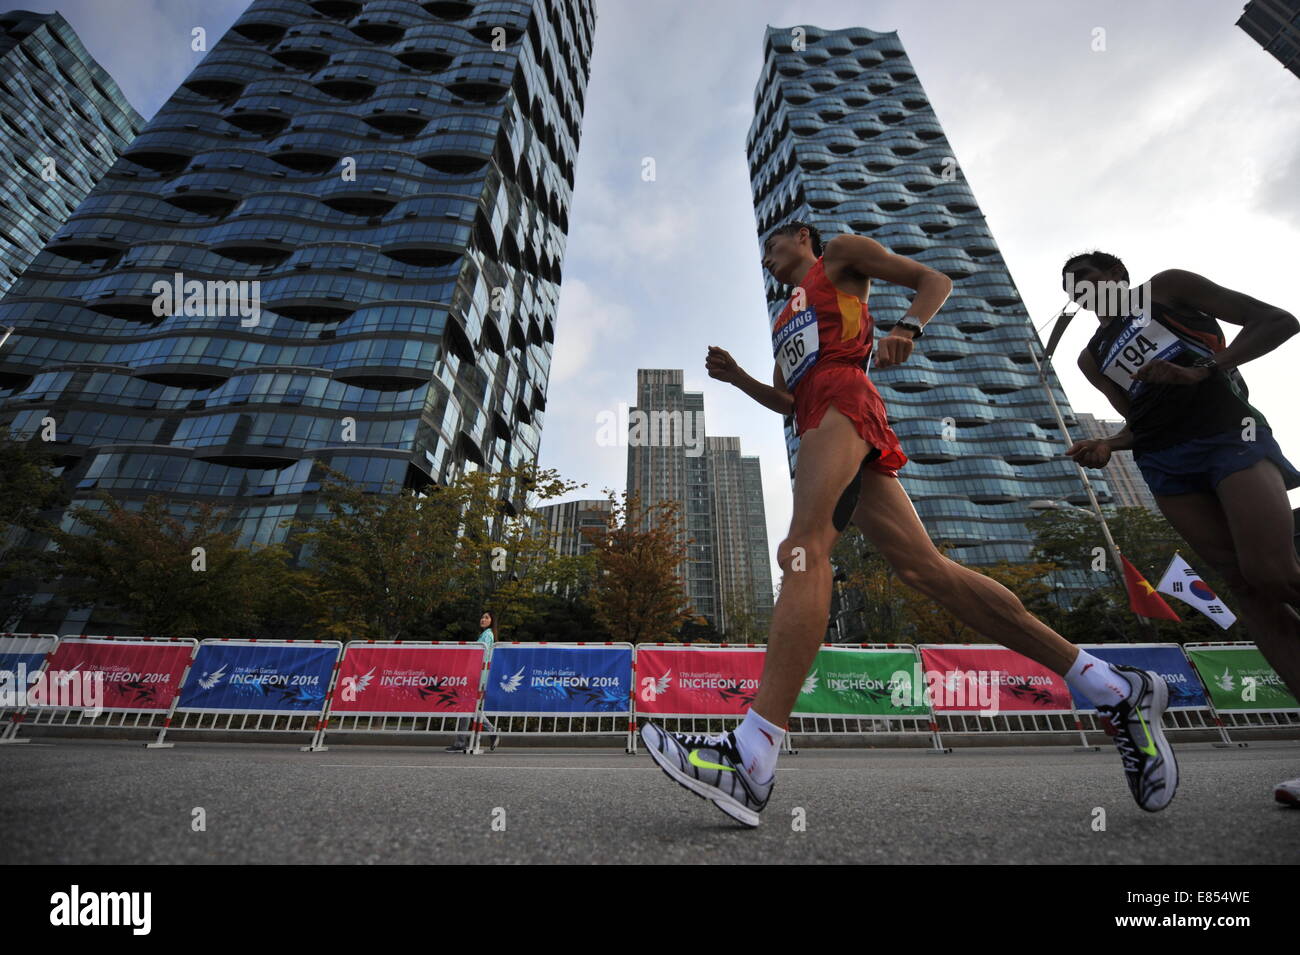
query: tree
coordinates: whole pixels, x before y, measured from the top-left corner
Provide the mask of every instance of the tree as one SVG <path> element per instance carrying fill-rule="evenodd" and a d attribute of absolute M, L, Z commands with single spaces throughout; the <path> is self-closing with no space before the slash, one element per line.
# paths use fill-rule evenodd
<path fill-rule="evenodd" d="M 392 487 L 376 494 L 329 468 L 321 488 L 325 513 L 303 524 L 294 537 L 306 545 L 303 558 L 314 574 L 314 595 L 318 625 L 337 638 L 408 639 L 474 639 L 481 610 L 489 605 L 504 627 L 532 629 L 551 605 L 544 595 L 561 584 L 579 582 L 594 562 L 592 558 L 562 556 L 554 552 L 552 536 L 538 519 L 536 504 L 578 488 L 553 472 L 528 464 L 495 472 L 471 470 L 448 485 L 431 485 L 425 493 Z M 517 486 L 526 494 L 522 509 L 510 502 L 510 490 Z"/>
<path fill-rule="evenodd" d="M 1035 556 L 1063 567 L 1086 570 L 1096 575 L 1097 587 L 1066 614 L 1060 629 L 1079 636 L 1079 642 L 1099 642 L 1107 636 L 1131 642 L 1178 642 L 1225 639 L 1225 632 L 1210 620 L 1178 600 L 1165 598 L 1182 619 L 1182 623 L 1137 617 L 1131 610 L 1121 568 L 1116 568 L 1097 521 L 1091 514 L 1066 509 L 1049 509 L 1025 522 L 1035 536 Z M 1163 516 L 1141 507 L 1120 507 L 1106 520 L 1120 552 L 1155 586 L 1177 550 L 1216 592 L 1231 601 L 1231 594 L 1221 577 L 1200 561 Z"/>
<path fill-rule="evenodd" d="M 123 615 L 128 625 L 146 635 L 168 637 L 256 636 L 258 603 L 265 603 L 267 570 L 284 561 L 284 551 L 272 550 L 256 553 L 236 548 L 237 534 L 220 530 L 229 513 L 211 503 L 197 504 L 181 517 L 171 513 L 164 498 L 152 497 L 135 509 L 101 492 L 96 506 L 82 505 L 70 511 L 80 526 L 53 533 L 58 547 L 52 558 L 62 576 L 62 595 L 70 606 L 115 610 Z"/>
<path fill-rule="evenodd" d="M 66 504 L 69 498 L 64 483 L 57 474 L 54 457 L 37 442 L 17 440 L 6 427 L 0 429 L 0 629 L 7 629 L 23 615 L 29 606 L 38 582 L 50 572 L 49 564 L 40 547 L 33 543 L 49 536 L 54 526 L 46 513 Z"/>
<path fill-rule="evenodd" d="M 672 641 L 680 629 L 695 616 L 686 598 L 678 569 L 686 554 L 686 546 L 679 538 L 679 510 L 675 501 L 665 501 L 643 509 L 638 496 L 623 492 L 621 503 L 615 500 L 611 490 L 605 489 L 611 504 L 606 533 L 597 547 L 599 574 L 590 593 L 596 617 L 615 639 L 634 643 Z"/>

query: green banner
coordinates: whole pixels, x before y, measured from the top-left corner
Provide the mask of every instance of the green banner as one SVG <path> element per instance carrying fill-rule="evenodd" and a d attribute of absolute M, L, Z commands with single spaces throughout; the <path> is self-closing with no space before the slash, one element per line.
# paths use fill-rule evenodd
<path fill-rule="evenodd" d="M 910 688 L 919 662 L 916 653 L 904 650 L 873 650 L 823 647 L 819 652 L 805 680 L 792 715 L 877 716 L 929 716 L 928 707 L 913 704 Z M 893 697 L 897 682 L 902 682 L 901 696 L 907 700 L 905 705 L 894 705 Z M 905 682 L 893 679 L 898 673 L 905 674 Z"/>
<path fill-rule="evenodd" d="M 1257 648 L 1209 648 L 1185 647 L 1188 656 L 1195 665 L 1216 709 L 1224 711 L 1237 710 L 1283 710 L 1300 708 L 1300 704 Z"/>

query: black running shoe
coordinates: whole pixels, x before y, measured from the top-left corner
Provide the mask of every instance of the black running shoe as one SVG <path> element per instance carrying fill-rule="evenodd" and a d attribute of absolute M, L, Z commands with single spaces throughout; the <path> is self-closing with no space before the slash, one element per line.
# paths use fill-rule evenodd
<path fill-rule="evenodd" d="M 1157 673 L 1112 663 L 1112 669 L 1129 683 L 1132 690 L 1128 698 L 1113 706 L 1103 705 L 1097 708 L 1121 756 L 1129 787 L 1138 805 L 1146 811 L 1154 812 L 1164 809 L 1174 798 L 1178 781 L 1178 770 L 1175 756 L 1162 730 L 1162 718 L 1168 703 L 1168 686 Z"/>
<path fill-rule="evenodd" d="M 750 827 L 759 826 L 759 813 L 766 807 L 774 782 L 774 777 L 765 784 L 757 784 L 745 770 L 732 732 L 715 735 L 669 733 L 652 723 L 644 723 L 639 732 L 651 755 L 667 775 L 685 788 L 708 800 L 729 816 Z"/>

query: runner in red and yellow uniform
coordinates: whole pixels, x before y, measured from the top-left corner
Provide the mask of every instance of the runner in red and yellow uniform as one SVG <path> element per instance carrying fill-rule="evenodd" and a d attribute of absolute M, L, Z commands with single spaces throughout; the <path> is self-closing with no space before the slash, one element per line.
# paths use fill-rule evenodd
<path fill-rule="evenodd" d="M 795 290 L 771 327 L 775 366 L 772 387 L 752 379 L 724 349 L 710 346 L 705 365 L 712 377 L 735 385 L 769 409 L 794 417 L 799 438 L 791 529 L 777 550 L 784 577 L 772 619 L 762 679 L 753 705 L 737 729 L 715 736 L 670 733 L 647 721 L 640 732 L 653 758 L 669 777 L 748 826 L 757 826 L 772 789 L 777 756 L 792 710 L 827 629 L 831 591 L 830 551 L 850 518 L 905 584 L 935 601 L 972 629 L 1064 676 L 1068 686 L 1093 701 L 1111 726 L 1132 795 L 1142 808 L 1153 812 L 1167 807 L 1177 787 L 1177 764 L 1160 727 L 1169 689 L 1158 673 L 1109 664 L 1071 644 L 1026 610 L 1017 597 L 1001 584 L 947 558 L 933 545 L 896 473 L 907 461 L 866 370 L 872 347 L 872 322 L 867 303 L 873 277 L 917 290 L 910 309 L 876 346 L 876 368 L 906 362 L 923 327 L 947 300 L 952 280 L 919 262 L 893 254 L 869 237 L 838 235 L 822 247 L 816 228 L 794 221 L 774 231 L 765 242 L 763 264 L 775 278 Z"/>

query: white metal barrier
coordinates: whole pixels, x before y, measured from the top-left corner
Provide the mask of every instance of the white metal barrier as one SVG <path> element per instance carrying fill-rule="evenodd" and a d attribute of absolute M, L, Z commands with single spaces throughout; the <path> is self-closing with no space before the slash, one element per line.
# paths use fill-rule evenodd
<path fill-rule="evenodd" d="M 329 733 L 422 735 L 437 734 L 460 734 L 459 724 L 463 719 L 471 723 L 465 734 L 471 741 L 466 750 L 467 754 L 477 752 L 478 732 L 482 722 L 483 696 L 491 656 L 486 645 L 477 641 L 381 641 L 365 640 L 347 642 L 339 666 L 341 676 L 329 698 L 320 727 L 306 751 L 328 751 L 324 737 Z M 335 701 L 349 677 L 350 654 L 354 657 L 364 651 L 384 648 L 437 652 L 437 648 L 478 649 L 480 653 L 474 690 L 475 704 L 473 712 L 439 713 L 413 709 L 406 711 L 380 711 L 335 710 Z"/>
<path fill-rule="evenodd" d="M 219 638 L 203 640 L 196 650 L 196 661 L 203 647 L 220 645 L 270 647 L 284 646 L 295 647 L 315 646 L 335 649 L 335 661 L 331 669 L 327 688 L 318 709 L 287 711 L 282 709 L 247 707 L 176 706 L 173 715 L 166 722 L 158 742 L 170 730 L 218 732 L 302 733 L 311 735 L 313 741 L 321 728 L 323 712 L 338 676 L 342 643 L 336 640 L 273 640 Z M 201 673 L 197 679 L 205 679 Z"/>
<path fill-rule="evenodd" d="M 625 752 L 632 752 L 634 728 L 631 692 L 635 685 L 635 649 L 631 643 L 614 641 L 557 643 L 542 642 L 497 641 L 493 648 L 490 663 L 496 664 L 502 651 L 508 648 L 533 648 L 537 647 L 593 649 L 606 648 L 627 648 L 632 660 L 631 677 L 633 682 L 622 705 L 617 709 L 595 712 L 591 711 L 507 710 L 491 708 L 490 687 L 485 688 L 481 718 L 477 723 L 472 746 L 475 752 L 481 752 L 483 731 L 481 719 L 485 718 L 493 723 L 495 729 L 487 736 L 620 736 L 624 738 Z M 488 680 L 507 681 L 518 675 L 504 672 L 499 668 L 488 672 Z"/>
<path fill-rule="evenodd" d="M 1214 712 L 1224 737 L 1239 746 L 1247 746 L 1245 742 L 1232 740 L 1230 730 L 1248 730 L 1289 731 L 1300 736 L 1300 709 L 1294 708 L 1223 709 L 1215 707 Z M 1182 645 L 1185 653 L 1190 649 L 1216 650 L 1221 649 L 1259 650 L 1258 645 L 1251 641 L 1211 641 L 1190 643 Z M 1212 705 L 1211 681 L 1215 679 L 1213 674 L 1202 673 L 1192 656 L 1188 653 L 1188 659 L 1204 684 Z"/>
<path fill-rule="evenodd" d="M 171 746 L 163 741 L 198 646 L 197 640 L 186 638 L 93 636 L 63 636 L 47 660 L 45 672 L 49 674 L 54 672 L 51 666 L 58 653 L 66 649 L 75 654 L 77 647 L 123 648 L 128 647 L 170 647 L 185 648 L 184 663 L 179 679 L 173 687 L 168 679 L 168 687 L 172 692 L 168 702 L 162 706 L 130 705 L 103 708 L 96 714 L 86 705 L 52 705 L 40 704 L 29 707 L 24 719 L 24 725 L 88 728 L 93 729 L 159 729 L 159 736 L 155 741 L 145 745 L 149 748 L 165 748 Z M 62 671 L 57 678 L 63 687 L 76 681 L 75 667 L 68 671 Z M 142 699 L 150 689 L 147 681 L 137 688 Z M 92 674 L 102 672 L 92 666 L 82 674 Z M 16 735 L 21 727 L 15 725 L 11 738 Z M 143 676 L 162 676 L 158 673 Z M 134 683 L 125 684 L 134 688 Z"/>
<path fill-rule="evenodd" d="M 16 738 L 17 731 L 24 719 L 28 708 L 24 703 L 29 685 L 34 679 L 42 681 L 46 666 L 58 643 L 58 636 L 53 634 L 26 634 L 6 633 L 0 635 L 0 655 L 8 660 L 9 664 L 0 668 L 5 674 L 3 681 L 12 695 L 8 704 L 0 700 L 0 743 L 24 743 L 30 740 Z M 30 658 L 37 655 L 41 657 L 39 662 L 33 661 L 36 669 L 20 668 L 14 657 Z"/>
<path fill-rule="evenodd" d="M 925 736 L 929 738 L 933 752 L 946 752 L 938 735 L 932 708 L 925 703 L 926 713 L 901 715 L 888 714 L 808 713 L 797 710 L 790 715 L 786 740 L 797 733 L 805 735 L 837 735 L 869 737 L 875 735 Z M 920 656 L 915 646 L 908 644 L 824 644 L 821 652 L 841 652 L 908 654 L 913 664 L 920 664 Z M 805 687 L 817 669 L 817 660 L 823 659 L 819 653 L 809 674 L 805 679 Z M 910 664 L 908 675 L 910 681 L 912 669 Z M 790 750 L 796 752 L 791 741 Z"/>

